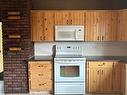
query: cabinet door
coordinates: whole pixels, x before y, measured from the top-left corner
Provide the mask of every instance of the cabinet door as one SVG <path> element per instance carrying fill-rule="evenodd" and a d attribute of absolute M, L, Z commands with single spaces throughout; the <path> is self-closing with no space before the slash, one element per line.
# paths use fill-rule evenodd
<path fill-rule="evenodd" d="M 47 70 L 45 69 L 51 69 L 52 66 L 50 65 L 52 64 L 51 61 L 29 61 L 28 64 L 28 68 L 31 70 L 40 70 L 38 69 L 42 70 L 41 69 Z"/>
<path fill-rule="evenodd" d="M 102 31 L 101 36 L 101 40 L 104 41 L 116 41 L 117 35 L 117 27 L 118 13 L 115 11 L 105 11 L 101 13 L 101 22 L 102 20 L 101 25 L 101 33 Z"/>
<path fill-rule="evenodd" d="M 87 81 L 88 85 L 88 92 L 101 93 L 108 93 L 112 92 L 112 68 L 113 62 L 98 61 L 92 61 L 88 62 L 88 67 L 87 65 L 88 73 L 87 77 L 88 83 Z"/>
<path fill-rule="evenodd" d="M 70 24 L 69 19 L 69 18 L 70 15 L 68 11 L 56 11 L 55 14 L 55 25 L 65 25 Z"/>
<path fill-rule="evenodd" d="M 31 12 L 31 15 L 32 19 L 31 17 L 32 27 L 31 25 L 32 31 L 32 41 L 54 41 L 54 12 L 48 11 L 35 11 L 35 10 Z"/>
<path fill-rule="evenodd" d="M 90 11 L 86 12 L 86 38 L 85 36 L 87 42 L 88 41 L 114 41 L 116 40 L 116 36 L 117 32 L 116 33 L 117 29 L 117 12 L 113 11 Z"/>
<path fill-rule="evenodd" d="M 101 75 L 101 71 L 100 73 L 101 69 L 100 67 L 99 67 L 101 63 L 102 62 L 94 61 L 91 61 L 87 62 L 87 75 L 88 73 L 87 77 L 87 81 L 88 85 L 87 83 L 88 90 L 87 88 L 88 92 L 94 93 L 99 92 L 100 92 L 100 89 L 101 85 L 100 87 Z"/>
<path fill-rule="evenodd" d="M 53 90 L 52 86 L 53 87 L 52 83 L 53 79 L 52 81 L 53 77 L 52 70 L 52 65 L 51 61 L 29 61 L 28 64 L 28 68 L 29 82 L 29 90 L 32 91 L 47 91 L 51 92 Z"/>
<path fill-rule="evenodd" d="M 82 11 L 59 11 L 55 12 L 55 24 L 58 25 L 84 25 L 84 21 L 85 23 L 84 18 L 84 12 Z"/>
<path fill-rule="evenodd" d="M 85 37 L 85 41 L 100 41 L 101 32 L 100 31 L 100 26 L 99 22 L 100 24 L 99 17 L 99 13 L 95 11 L 87 11 L 86 14 L 86 26 Z"/>
<path fill-rule="evenodd" d="M 127 10 L 120 10 L 118 13 L 118 29 L 117 40 L 120 41 L 127 41 Z"/>
<path fill-rule="evenodd" d="M 122 81 L 121 78 L 122 80 L 122 67 L 123 67 L 121 62 L 121 64 L 119 63 L 114 63 L 113 70 L 113 91 L 115 92 L 119 92 L 120 93 L 122 88 L 121 87 L 122 83 L 121 85 Z"/>
<path fill-rule="evenodd" d="M 100 75 L 101 77 L 99 83 L 100 81 L 99 85 L 100 87 L 100 91 L 99 92 L 105 93 L 109 93 L 113 91 L 112 88 L 112 68 L 104 68 L 102 67 L 100 71 Z"/>
<path fill-rule="evenodd" d="M 100 88 L 99 83 L 100 85 L 100 71 L 99 73 L 100 69 L 94 68 L 89 68 L 88 71 L 88 83 L 87 81 L 88 85 L 88 92 L 99 92 Z"/>
<path fill-rule="evenodd" d="M 51 92 L 52 90 L 52 80 L 48 80 L 44 79 L 46 80 L 40 79 L 36 80 L 38 79 L 31 79 L 33 80 L 29 80 L 29 85 L 30 91 L 47 91 Z"/>
<path fill-rule="evenodd" d="M 32 41 L 39 41 L 44 39 L 42 39 L 43 35 L 43 30 L 44 32 L 43 28 L 44 24 L 43 17 L 43 13 L 39 11 L 32 11 L 31 14 L 31 25 L 32 23 L 31 27 L 32 33 L 31 32 L 32 36 Z"/>
<path fill-rule="evenodd" d="M 70 15 L 69 19 L 69 23 L 73 25 L 84 25 L 85 20 L 84 19 L 85 16 L 83 15 L 86 14 L 82 11 L 71 11 L 69 17 Z"/>
<path fill-rule="evenodd" d="M 43 34 L 43 40 L 46 41 L 54 41 L 54 26 L 55 28 L 54 23 L 54 12 L 50 11 L 45 11 L 44 14 L 44 27 L 43 31 L 44 29 Z"/>

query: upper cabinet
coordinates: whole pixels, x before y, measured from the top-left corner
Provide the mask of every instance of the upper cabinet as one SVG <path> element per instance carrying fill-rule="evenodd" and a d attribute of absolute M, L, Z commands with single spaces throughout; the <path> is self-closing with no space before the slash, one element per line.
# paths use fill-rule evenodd
<path fill-rule="evenodd" d="M 86 30 L 85 37 L 85 41 L 116 41 L 117 37 L 117 24 L 118 14 L 117 16 L 118 12 L 116 11 L 110 11 L 102 10 L 104 11 L 97 10 L 99 11 L 87 11 L 86 14 Z"/>
<path fill-rule="evenodd" d="M 32 33 L 32 41 L 54 41 L 54 12 L 52 11 L 38 11 L 40 10 L 36 11 L 38 10 L 35 10 L 31 11 L 31 22 L 32 26 L 31 24 L 32 29 L 31 27 Z"/>
<path fill-rule="evenodd" d="M 56 11 L 55 14 L 55 24 L 58 25 L 84 25 L 85 23 L 85 12 L 83 11 Z"/>
<path fill-rule="evenodd" d="M 118 12 L 118 33 L 117 37 L 118 39 L 116 40 L 121 41 L 127 41 L 127 10 L 121 10 L 119 11 Z"/>
<path fill-rule="evenodd" d="M 85 29 L 85 41 L 97 41 L 95 42 L 102 41 L 127 41 L 127 10 L 90 10 L 86 11 L 80 10 L 54 10 L 56 11 L 50 10 L 32 10 L 31 13 L 31 23 L 32 37 L 32 41 L 54 41 L 55 35 L 55 25 L 84 25 Z"/>

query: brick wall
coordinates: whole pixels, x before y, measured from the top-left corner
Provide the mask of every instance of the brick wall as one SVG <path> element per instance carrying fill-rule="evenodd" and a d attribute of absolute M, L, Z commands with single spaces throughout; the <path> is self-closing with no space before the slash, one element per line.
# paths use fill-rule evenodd
<path fill-rule="evenodd" d="M 29 0 L 0 0 L 0 20 L 1 20 L 3 24 L 2 29 L 3 27 L 3 46 L 4 52 L 3 50 L 4 60 L 4 92 L 7 93 L 27 93 L 28 91 L 28 78 L 27 65 L 27 61 L 33 54 L 33 45 L 31 42 L 30 37 L 31 39 L 30 26 L 30 17 L 31 1 Z M 18 37 L 13 37 L 16 35 L 18 35 Z"/>

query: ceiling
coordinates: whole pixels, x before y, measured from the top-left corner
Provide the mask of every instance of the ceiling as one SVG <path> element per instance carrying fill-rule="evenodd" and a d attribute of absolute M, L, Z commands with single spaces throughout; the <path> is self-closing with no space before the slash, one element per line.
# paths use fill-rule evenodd
<path fill-rule="evenodd" d="M 91 9 L 123 9 L 127 8 L 127 0 L 32 0 L 32 9 L 52 9 L 50 10 L 55 9 L 63 9 L 61 10 L 66 9 L 64 10 L 69 9 L 88 9 L 86 10 Z"/>

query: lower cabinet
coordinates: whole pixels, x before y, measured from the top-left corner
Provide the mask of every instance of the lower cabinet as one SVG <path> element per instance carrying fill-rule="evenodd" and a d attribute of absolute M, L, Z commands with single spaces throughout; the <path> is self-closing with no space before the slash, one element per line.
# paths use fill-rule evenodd
<path fill-rule="evenodd" d="M 123 88 L 124 90 L 123 80 L 124 82 L 123 72 L 124 74 L 123 68 L 124 70 L 124 64 L 120 63 L 117 61 L 88 61 L 87 64 L 87 92 L 92 93 L 124 93 Z"/>
<path fill-rule="evenodd" d="M 46 91 L 50 93 L 52 93 L 53 89 L 53 85 L 52 80 L 53 82 L 52 77 L 52 65 L 51 61 L 29 61 L 28 64 L 28 70 L 29 74 L 28 72 L 29 76 L 29 91 Z"/>

